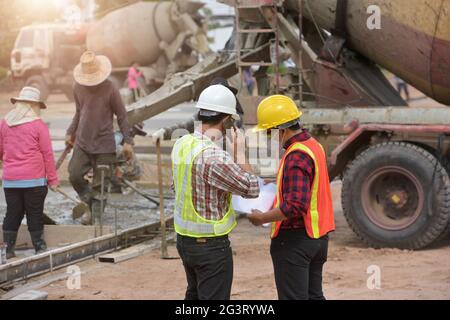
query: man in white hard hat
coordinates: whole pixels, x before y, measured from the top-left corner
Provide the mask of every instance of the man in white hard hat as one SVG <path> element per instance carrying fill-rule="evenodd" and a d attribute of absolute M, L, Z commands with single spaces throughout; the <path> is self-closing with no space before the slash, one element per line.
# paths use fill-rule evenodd
<path fill-rule="evenodd" d="M 187 281 L 186 300 L 230 300 L 233 275 L 233 258 L 228 235 L 236 226 L 236 216 L 231 204 L 231 195 L 235 194 L 247 198 L 257 198 L 259 194 L 258 178 L 251 173 L 251 166 L 246 163 L 237 164 L 231 154 L 239 153 L 237 159 L 245 158 L 245 139 L 242 133 L 234 129 L 233 122 L 239 119 L 236 110 L 236 98 L 229 89 L 221 85 L 212 85 L 202 92 L 197 105 L 199 122 L 194 133 L 185 136 L 178 140 L 174 146 L 172 154 L 173 172 L 176 200 L 174 212 L 175 228 L 178 235 L 177 248 L 184 265 Z M 227 130 L 231 130 L 233 137 L 229 154 L 221 146 Z"/>

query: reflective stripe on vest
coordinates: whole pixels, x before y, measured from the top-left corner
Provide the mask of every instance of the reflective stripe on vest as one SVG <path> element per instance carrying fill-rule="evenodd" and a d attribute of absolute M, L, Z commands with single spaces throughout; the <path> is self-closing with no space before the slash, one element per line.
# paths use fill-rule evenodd
<path fill-rule="evenodd" d="M 236 220 L 236 216 L 232 206 L 232 198 L 230 193 L 228 205 L 229 209 L 224 218 L 219 221 L 207 220 L 199 215 L 193 205 L 192 192 L 192 169 L 196 158 L 200 156 L 203 151 L 210 148 L 216 148 L 216 146 L 212 141 L 199 139 L 190 134 L 179 139 L 172 150 L 172 159 L 173 179 L 175 187 L 176 198 L 174 212 L 174 217 L 175 229 L 177 233 L 186 236 L 197 238 L 222 236 L 231 232 L 237 224 Z"/>
<path fill-rule="evenodd" d="M 326 162 L 326 157 L 323 148 L 313 137 L 306 141 L 295 143 L 289 147 L 281 161 L 277 177 L 277 186 L 278 190 L 275 205 L 275 207 L 279 207 L 283 199 L 282 190 L 283 177 L 285 162 L 288 155 L 293 152 L 298 151 L 305 153 L 311 157 L 314 163 L 315 170 L 315 174 L 311 192 L 311 200 L 307 215 L 304 218 L 305 227 L 309 237 L 315 239 L 319 239 L 330 232 L 335 230 L 334 215 L 330 185 Z M 272 224 L 272 239 L 277 237 L 283 222 L 277 222 Z"/>

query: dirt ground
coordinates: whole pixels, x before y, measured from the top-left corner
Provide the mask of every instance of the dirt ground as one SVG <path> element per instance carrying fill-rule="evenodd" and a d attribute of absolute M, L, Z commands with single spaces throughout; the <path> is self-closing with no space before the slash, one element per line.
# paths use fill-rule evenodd
<path fill-rule="evenodd" d="M 414 252 L 405 250 L 389 249 L 376 250 L 366 247 L 350 230 L 343 216 L 339 202 L 340 184 L 333 184 L 337 225 L 337 230 L 331 237 L 328 262 L 324 272 L 324 291 L 328 299 L 450 299 L 450 239 L 433 248 Z M 159 300 L 183 298 L 186 284 L 184 271 L 180 260 L 161 260 L 157 251 L 119 264 L 102 264 L 92 260 L 79 264 L 82 273 L 80 290 L 67 290 L 66 280 L 59 281 L 40 289 L 49 293 L 49 299 L 58 300 L 66 299 L 71 300 L 102 299 L 151 299 Z M 276 299 L 276 292 L 271 261 L 269 253 L 269 244 L 268 229 L 252 227 L 246 219 L 241 219 L 238 227 L 231 236 L 234 253 L 235 274 L 232 295 L 233 300 L 257 299 Z M 367 281 L 370 276 L 367 272 L 369 266 L 378 266 L 380 270 L 381 289 L 368 290 Z M 175 247 L 170 246 L 170 255 L 177 255 Z"/>

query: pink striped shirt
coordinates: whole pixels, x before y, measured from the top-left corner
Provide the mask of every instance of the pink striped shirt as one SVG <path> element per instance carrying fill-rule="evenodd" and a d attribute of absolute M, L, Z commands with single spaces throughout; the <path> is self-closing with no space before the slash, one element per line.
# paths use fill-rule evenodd
<path fill-rule="evenodd" d="M 0 123 L 0 158 L 3 162 L 3 180 L 13 181 L 26 180 L 30 180 L 46 178 L 51 186 L 59 184 L 59 180 L 57 175 L 54 156 L 48 127 L 47 127 L 43 121 L 39 119 L 25 124 L 9 127 L 3 119 Z"/>

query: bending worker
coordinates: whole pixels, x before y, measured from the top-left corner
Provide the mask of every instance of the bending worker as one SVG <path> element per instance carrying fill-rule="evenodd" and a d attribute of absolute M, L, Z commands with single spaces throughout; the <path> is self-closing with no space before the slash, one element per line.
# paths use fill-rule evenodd
<path fill-rule="evenodd" d="M 233 121 L 239 118 L 236 112 L 236 98 L 230 90 L 223 85 L 213 85 L 202 92 L 197 105 L 200 124 L 193 134 L 187 134 L 175 143 L 172 154 L 173 172 L 176 200 L 174 212 L 175 228 L 177 235 L 177 248 L 184 265 L 187 281 L 186 300 L 230 300 L 233 275 L 233 258 L 228 235 L 236 226 L 236 216 L 231 204 L 231 195 L 235 194 L 248 198 L 257 198 L 259 194 L 258 178 L 252 174 L 250 165 L 245 163 L 237 164 L 231 155 L 238 151 L 237 159 L 241 159 L 245 151 L 245 139 L 239 130 L 233 131 L 233 141 L 228 153 L 221 147 L 226 131 L 233 128 Z"/>
<path fill-rule="evenodd" d="M 300 124 L 301 113 L 293 100 L 285 96 L 277 95 L 264 99 L 258 107 L 258 125 L 255 131 L 279 130 L 280 144 L 286 151 L 281 161 L 277 178 L 277 194 L 275 208 L 269 212 L 263 213 L 254 209 L 248 219 L 256 226 L 272 222 L 272 233 L 271 252 L 278 295 L 280 300 L 324 300 L 322 285 L 322 278 L 323 266 L 327 260 L 328 246 L 328 234 L 335 230 L 334 216 L 328 171 L 324 149 Z"/>

